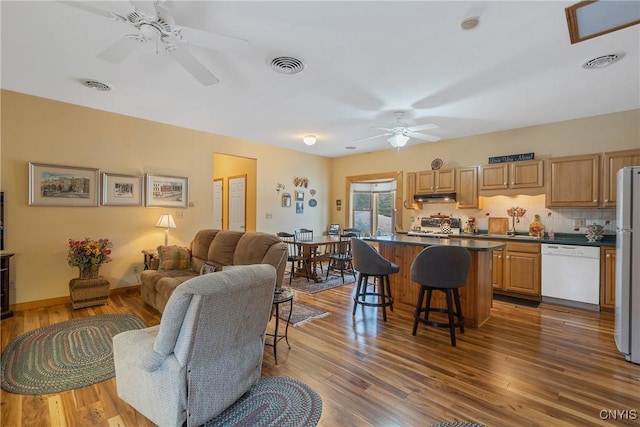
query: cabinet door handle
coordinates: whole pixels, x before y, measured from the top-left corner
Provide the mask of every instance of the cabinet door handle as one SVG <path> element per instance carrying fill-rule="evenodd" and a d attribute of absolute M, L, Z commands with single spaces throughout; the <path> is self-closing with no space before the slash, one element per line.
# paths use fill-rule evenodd
<path fill-rule="evenodd" d="M 611 256 L 612 255 L 608 254 L 607 253 L 606 258 L 610 258 Z"/>
<path fill-rule="evenodd" d="M 609 202 L 609 200 L 607 199 L 605 199 L 604 202 Z"/>
<path fill-rule="evenodd" d="M 597 199 L 594 199 L 593 202 L 597 202 Z"/>
<path fill-rule="evenodd" d="M 511 185 L 514 185 L 516 183 L 513 181 L 512 180 Z"/>
<path fill-rule="evenodd" d="M 511 256 L 506 256 L 506 259 L 509 259 L 510 257 Z"/>
<path fill-rule="evenodd" d="M 498 259 L 501 259 L 503 257 L 500 255 L 498 255 Z M 607 256 L 609 256 L 608 254 Z"/>

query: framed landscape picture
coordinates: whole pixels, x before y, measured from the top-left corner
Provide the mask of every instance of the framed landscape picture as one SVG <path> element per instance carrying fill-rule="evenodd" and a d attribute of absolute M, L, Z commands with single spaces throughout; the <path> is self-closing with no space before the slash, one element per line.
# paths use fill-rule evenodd
<path fill-rule="evenodd" d="M 36 163 L 29 162 L 29 205 L 56 206 L 89 206 L 93 207 L 98 206 L 99 196 L 99 169 Z"/>
<path fill-rule="evenodd" d="M 107 173 L 102 173 L 102 205 L 107 206 L 142 206 L 143 202 L 143 176 L 135 176 Z"/>
<path fill-rule="evenodd" d="M 188 177 L 169 176 L 146 174 L 146 207 L 165 207 L 188 208 Z"/>

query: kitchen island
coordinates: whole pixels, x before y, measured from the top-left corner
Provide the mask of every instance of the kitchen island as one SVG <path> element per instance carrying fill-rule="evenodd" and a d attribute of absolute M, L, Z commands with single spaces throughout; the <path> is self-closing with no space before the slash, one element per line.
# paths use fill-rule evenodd
<path fill-rule="evenodd" d="M 392 294 L 395 300 L 415 306 L 417 301 L 420 286 L 410 280 L 410 267 L 417 254 L 426 247 L 436 245 L 460 246 L 469 249 L 471 256 L 471 267 L 466 285 L 460 289 L 460 296 L 463 314 L 466 320 L 466 325 L 472 327 L 479 327 L 489 319 L 492 302 L 492 251 L 502 248 L 506 245 L 502 242 L 466 239 L 444 239 L 410 236 L 401 234 L 390 236 L 374 236 L 363 239 L 377 244 L 381 255 L 400 266 L 400 273 L 389 275 Z M 446 308 L 446 299 L 444 293 L 436 292 L 432 298 L 432 306 Z"/>

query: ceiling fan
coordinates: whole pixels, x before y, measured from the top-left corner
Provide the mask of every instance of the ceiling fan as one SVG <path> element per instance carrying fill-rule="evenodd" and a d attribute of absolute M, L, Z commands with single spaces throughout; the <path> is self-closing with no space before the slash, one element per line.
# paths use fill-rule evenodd
<path fill-rule="evenodd" d="M 249 42 L 238 38 L 210 33 L 182 26 L 178 27 L 170 13 L 160 5 L 160 0 L 153 1 L 154 14 L 145 13 L 131 2 L 131 8 L 128 13 L 123 14 L 94 7 L 91 2 L 75 1 L 61 1 L 61 3 L 122 23 L 129 24 L 137 30 L 135 33 L 126 35 L 96 56 L 99 58 L 114 63 L 120 63 L 142 45 L 148 42 L 156 43 L 157 48 L 161 45 L 172 58 L 196 79 L 206 86 L 215 84 L 219 82 L 215 75 L 188 51 L 189 44 L 183 34 L 183 30 L 187 31 L 190 36 L 205 43 L 202 47 L 216 49 L 221 45 L 233 47 L 246 46 Z"/>
<path fill-rule="evenodd" d="M 389 136 L 387 140 L 392 147 L 397 148 L 402 147 L 412 138 L 433 142 L 440 141 L 440 137 L 419 132 L 425 130 L 433 129 L 439 127 L 436 125 L 431 123 L 409 127 L 407 124 L 401 121 L 404 115 L 402 111 L 393 112 L 396 118 L 396 122 L 390 127 L 373 127 L 373 129 L 377 129 L 385 131 L 385 133 L 359 139 L 355 142 L 359 142 L 380 137 Z"/>

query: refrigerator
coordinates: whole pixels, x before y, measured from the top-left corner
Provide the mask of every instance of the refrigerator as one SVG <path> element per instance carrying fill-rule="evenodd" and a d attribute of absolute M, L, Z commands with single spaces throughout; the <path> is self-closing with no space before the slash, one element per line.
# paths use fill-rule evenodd
<path fill-rule="evenodd" d="M 620 169 L 617 174 L 616 238 L 615 293 L 615 341 L 619 351 L 625 356 L 626 360 L 633 363 L 640 364 L 640 166 L 632 166 Z"/>

